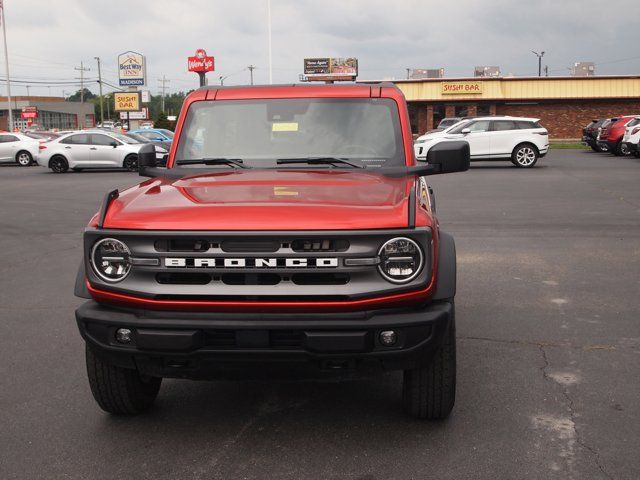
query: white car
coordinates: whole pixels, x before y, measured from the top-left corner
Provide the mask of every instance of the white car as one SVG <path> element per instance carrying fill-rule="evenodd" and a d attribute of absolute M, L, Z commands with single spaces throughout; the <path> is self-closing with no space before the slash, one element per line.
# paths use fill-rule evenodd
<path fill-rule="evenodd" d="M 42 145 L 38 161 L 39 165 L 50 168 L 54 173 L 63 173 L 71 169 L 77 171 L 90 168 L 124 168 L 131 171 L 137 171 L 137 160 L 138 152 L 143 145 L 135 140 L 119 133 L 103 131 L 82 131 L 69 134 Z"/>
<path fill-rule="evenodd" d="M 418 138 L 414 145 L 414 152 L 418 161 L 425 161 L 429 150 L 433 145 L 445 141 L 466 140 L 470 146 L 471 161 L 509 160 L 518 167 L 527 168 L 533 167 L 539 158 L 547 154 L 549 146 L 549 140 L 548 131 L 539 124 L 539 119 L 531 118 L 496 116 L 474 118 L 461 122 L 441 132 L 433 132 Z"/>
<path fill-rule="evenodd" d="M 8 132 L 0 134 L 0 162 L 9 162 L 16 163 L 21 166 L 28 166 L 39 159 L 39 140 L 27 136 L 19 133 L 12 133 Z"/>
<path fill-rule="evenodd" d="M 633 119 L 626 125 L 625 130 L 624 136 L 622 140 L 622 146 L 637 157 L 640 158 L 640 116 Z"/>

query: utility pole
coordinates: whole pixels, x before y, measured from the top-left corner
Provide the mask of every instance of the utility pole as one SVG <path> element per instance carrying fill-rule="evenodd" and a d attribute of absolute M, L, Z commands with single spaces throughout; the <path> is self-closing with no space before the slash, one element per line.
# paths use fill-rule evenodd
<path fill-rule="evenodd" d="M 533 51 L 532 51 L 538 58 L 538 76 L 541 77 L 542 75 L 542 58 L 545 54 L 545 51 L 541 51 L 540 53 Z"/>
<path fill-rule="evenodd" d="M 101 64 L 100 59 L 99 57 L 95 57 L 93 58 L 97 61 L 98 73 L 99 92 L 100 98 L 100 114 L 101 124 L 104 123 L 104 117 L 103 96 L 102 90 L 101 71 Z"/>
<path fill-rule="evenodd" d="M 5 67 L 6 71 L 7 100 L 8 106 L 8 125 L 7 127 L 8 131 L 12 131 L 14 126 L 13 117 L 13 113 L 11 97 L 10 84 L 10 76 L 9 69 L 8 52 L 6 34 L 6 19 L 3 0 L 0 0 L 0 13 L 2 25 L 4 44 Z"/>
<path fill-rule="evenodd" d="M 27 95 L 28 100 L 30 96 L 30 85 L 26 85 Z"/>
<path fill-rule="evenodd" d="M 407 79 L 410 79 L 410 70 L 411 70 L 410 68 L 406 68 L 407 75 Z"/>
<path fill-rule="evenodd" d="M 161 111 L 165 113 L 165 100 L 166 84 L 170 82 L 171 81 L 166 79 L 165 75 L 163 75 L 162 79 L 158 79 L 158 82 L 160 82 L 161 86 L 160 88 L 162 92 L 161 101 Z"/>
<path fill-rule="evenodd" d="M 107 117 L 110 121 L 111 120 L 110 109 L 110 96 L 108 95 L 106 95 L 107 105 Z"/>
<path fill-rule="evenodd" d="M 250 84 L 254 86 L 253 71 L 256 67 L 253 65 L 249 65 L 248 68 L 250 72 Z"/>
<path fill-rule="evenodd" d="M 272 39 L 271 16 L 271 0 L 267 0 L 267 5 L 268 27 L 268 53 L 269 75 L 269 84 L 273 84 L 272 59 Z"/>
<path fill-rule="evenodd" d="M 91 70 L 88 68 L 84 68 L 82 60 L 80 63 L 80 67 L 74 67 L 75 70 L 80 71 L 80 94 L 81 104 L 85 103 L 84 102 L 84 72 Z M 85 116 L 83 112 L 80 116 L 79 127 L 83 130 L 85 123 Z"/>
<path fill-rule="evenodd" d="M 547 64 L 544 69 L 545 72 L 545 76 L 548 77 L 549 75 L 549 69 Z"/>

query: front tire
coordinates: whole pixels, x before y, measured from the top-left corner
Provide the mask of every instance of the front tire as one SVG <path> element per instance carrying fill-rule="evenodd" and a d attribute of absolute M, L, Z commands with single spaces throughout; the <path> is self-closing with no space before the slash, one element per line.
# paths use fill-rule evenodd
<path fill-rule="evenodd" d="M 455 324 L 455 310 L 453 300 L 451 300 L 452 312 L 450 323 L 442 344 L 434 356 L 418 367 L 413 369 L 404 371 L 403 388 L 403 409 L 405 413 L 417 418 L 434 420 L 446 418 L 450 414 L 455 402 L 456 380 L 456 347 Z"/>
<path fill-rule="evenodd" d="M 90 347 L 86 345 L 86 360 L 87 372 L 92 393 L 97 403 L 104 411 L 115 414 L 136 414 L 141 413 L 150 408 L 158 394 L 162 379 L 154 377 L 142 378 L 137 370 L 123 368 L 112 364 L 96 356 Z"/>
<path fill-rule="evenodd" d="M 68 171 L 69 167 L 67 160 L 63 157 L 59 155 L 52 157 L 49 163 L 49 168 L 55 173 L 64 173 Z"/>
<path fill-rule="evenodd" d="M 538 160 L 539 154 L 536 147 L 531 144 L 523 144 L 516 146 L 512 153 L 512 163 L 520 168 L 530 168 L 534 166 Z"/>
<path fill-rule="evenodd" d="M 19 166 L 25 167 L 29 166 L 33 163 L 33 159 L 32 154 L 27 151 L 22 150 L 24 151 L 19 151 L 16 155 L 16 162 L 17 162 Z"/>
<path fill-rule="evenodd" d="M 136 155 L 128 155 L 124 160 L 123 164 L 123 168 L 124 168 L 129 171 L 137 171 L 138 169 L 138 159 Z"/>

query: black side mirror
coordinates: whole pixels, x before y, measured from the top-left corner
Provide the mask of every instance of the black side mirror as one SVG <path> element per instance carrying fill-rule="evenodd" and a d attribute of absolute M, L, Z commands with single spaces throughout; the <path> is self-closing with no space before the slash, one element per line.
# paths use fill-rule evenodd
<path fill-rule="evenodd" d="M 140 149 L 138 153 L 138 171 L 140 176 L 151 177 L 155 176 L 151 170 L 157 167 L 155 146 L 152 144 L 144 144 Z"/>
<path fill-rule="evenodd" d="M 470 150 L 469 143 L 465 141 L 443 141 L 433 146 L 429 151 L 427 155 L 427 163 L 434 168 L 433 174 L 439 174 L 468 171 L 470 163 Z"/>
<path fill-rule="evenodd" d="M 110 143 L 111 146 L 115 148 L 119 145 L 117 141 L 114 141 Z"/>

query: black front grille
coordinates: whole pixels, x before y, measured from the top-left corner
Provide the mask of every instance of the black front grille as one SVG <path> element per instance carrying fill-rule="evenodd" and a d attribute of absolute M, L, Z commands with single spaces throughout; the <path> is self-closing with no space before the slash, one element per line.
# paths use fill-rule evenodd
<path fill-rule="evenodd" d="M 238 334 L 236 330 L 206 330 L 203 332 L 204 336 L 204 347 L 231 349 L 242 348 L 300 348 L 303 343 L 303 332 L 294 330 L 272 330 L 259 332 L 255 337 L 262 340 L 250 346 L 243 344 L 243 336 Z"/>
<path fill-rule="evenodd" d="M 212 277 L 208 273 L 192 272 L 181 273 L 166 272 L 162 273 L 157 273 L 156 278 L 157 282 L 161 284 L 188 285 L 205 285 L 211 282 Z"/>
<path fill-rule="evenodd" d="M 278 285 L 281 281 L 281 277 L 279 274 L 267 273 L 228 273 L 222 275 L 221 278 L 222 282 L 227 285 Z"/>

